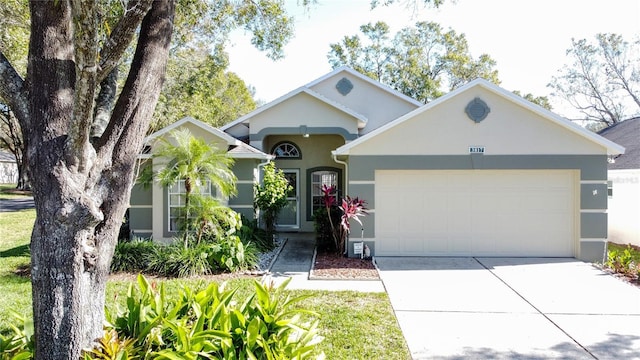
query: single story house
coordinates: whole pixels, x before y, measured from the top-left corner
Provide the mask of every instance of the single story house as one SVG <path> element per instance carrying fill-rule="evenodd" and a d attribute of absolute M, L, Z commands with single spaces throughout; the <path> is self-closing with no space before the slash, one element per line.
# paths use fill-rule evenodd
<path fill-rule="evenodd" d="M 640 116 L 616 124 L 601 131 L 600 135 L 625 147 L 625 153 L 612 157 L 608 164 L 608 179 L 611 185 L 608 203 L 608 240 L 614 243 L 640 245 Z"/>
<path fill-rule="evenodd" d="M 272 160 L 285 173 L 293 187 L 288 206 L 278 219 L 279 231 L 314 232 L 312 214 L 321 205 L 321 185 L 336 185 L 340 195 L 357 196 L 367 201 L 370 214 L 363 219 L 363 229 L 353 226 L 349 246 L 349 254 L 354 255 L 354 243 L 365 242 L 374 256 L 489 256 L 568 257 L 602 261 L 607 239 L 607 158 L 624 152 L 624 148 L 485 80 L 478 79 L 425 105 L 347 67 L 341 67 L 293 91 L 216 130 L 193 119 L 184 119 L 150 136 L 148 140 L 154 151 L 152 141 L 183 125 L 211 142 L 228 147 L 230 156 L 236 158 L 235 171 L 238 177 L 239 196 L 229 199 L 229 206 L 247 215 L 252 213 L 252 185 L 259 180 L 260 165 Z M 180 192 L 179 186 L 165 190 L 154 184 L 151 190 L 135 189 L 131 201 L 131 229 L 137 234 L 165 240 L 175 234 L 171 218 L 172 196 Z"/>
<path fill-rule="evenodd" d="M 4 151 L 0 151 L 0 184 L 16 184 L 18 180 L 18 168 L 16 163 L 15 156 L 9 152 Z"/>

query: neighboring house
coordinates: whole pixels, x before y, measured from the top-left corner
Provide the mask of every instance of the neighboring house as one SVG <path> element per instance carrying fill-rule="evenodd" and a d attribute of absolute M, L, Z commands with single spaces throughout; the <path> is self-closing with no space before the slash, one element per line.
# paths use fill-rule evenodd
<path fill-rule="evenodd" d="M 611 186 L 608 204 L 608 240 L 615 243 L 640 245 L 640 116 L 616 124 L 601 131 L 600 135 L 625 147 L 627 151 L 623 154 L 612 158 L 608 165 L 608 176 Z"/>
<path fill-rule="evenodd" d="M 15 160 L 15 156 L 8 152 L 0 151 L 0 184 L 16 184 L 18 180 L 18 168 Z"/>
<path fill-rule="evenodd" d="M 185 119 L 152 135 L 150 141 L 180 126 L 189 126 L 201 137 L 230 146 L 232 157 L 238 148 L 243 155 L 236 165 L 239 182 L 239 197 L 228 200 L 230 207 L 250 214 L 253 182 L 258 180 L 259 166 L 273 153 L 277 167 L 284 171 L 294 188 L 289 199 L 289 207 L 279 216 L 278 225 L 281 231 L 313 232 L 313 211 L 320 207 L 321 185 L 337 185 L 340 195 L 359 196 L 367 201 L 369 215 L 363 218 L 364 229 L 353 225 L 348 251 L 353 255 L 353 243 L 364 241 L 375 256 L 509 256 L 570 257 L 602 261 L 607 238 L 607 157 L 624 153 L 624 148 L 485 80 L 476 80 L 426 105 L 420 103 L 347 67 L 342 67 L 265 105 L 217 130 L 191 119 Z M 156 185 L 151 192 L 136 192 L 132 195 L 131 226 L 157 238 L 170 238 L 171 189 L 161 189 Z"/>

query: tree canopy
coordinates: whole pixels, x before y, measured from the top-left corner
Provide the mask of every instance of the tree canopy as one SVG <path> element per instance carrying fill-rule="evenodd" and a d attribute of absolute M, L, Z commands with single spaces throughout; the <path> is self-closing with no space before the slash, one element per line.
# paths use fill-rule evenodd
<path fill-rule="evenodd" d="M 227 71 L 228 65 L 228 59 L 223 49 L 217 49 L 211 54 L 206 50 L 189 48 L 175 53 L 170 57 L 167 69 L 167 78 L 154 113 L 152 125 L 149 132 L 155 131 L 186 116 L 190 116 L 216 127 L 219 127 L 255 109 L 256 105 L 251 88 L 239 77 L 235 73 Z"/>
<path fill-rule="evenodd" d="M 219 27 L 222 31 L 209 34 L 220 35 L 233 28 L 242 27 L 255 34 L 251 43 L 277 57 L 281 55 L 282 46 L 292 35 L 291 21 L 278 0 L 253 1 L 171 0 L 51 1 L 31 0 L 29 4 L 29 42 L 26 71 L 22 74 L 18 65 L 20 56 L 7 57 L 5 43 L 0 48 L 0 101 L 8 106 L 20 124 L 35 202 L 36 218 L 31 239 L 31 274 L 35 336 L 35 355 L 37 359 L 78 359 L 81 351 L 103 335 L 105 288 L 119 229 L 130 199 L 137 159 L 162 87 L 169 53 L 175 49 L 171 41 L 175 25 L 190 21 L 196 25 L 192 31 L 177 31 L 177 41 L 186 45 L 204 38 L 211 30 Z M 124 73 L 122 87 L 116 87 L 119 72 Z M 25 0 L 14 0 L 2 4 L 25 5 Z M 130 65 L 117 71 L 125 59 Z"/>
<path fill-rule="evenodd" d="M 572 39 L 571 46 L 566 52 L 570 63 L 563 66 L 548 85 L 553 91 L 552 96 L 557 97 L 579 112 L 580 116 L 574 120 L 584 120 L 598 124 L 597 128 L 609 126 L 629 118 L 640 115 L 640 38 L 631 42 L 624 40 L 621 35 L 613 34 L 597 34 L 594 41 Z"/>
<path fill-rule="evenodd" d="M 365 24 L 360 27 L 363 38 L 359 35 L 345 36 L 340 43 L 331 44 L 327 59 L 334 68 L 347 65 L 368 76 L 392 87 L 408 96 L 426 103 L 480 76 L 499 85 L 498 72 L 495 68 L 496 63 L 488 54 L 482 54 L 476 59 L 471 55 L 465 35 L 456 33 L 453 29 L 445 30 L 439 24 L 432 22 L 417 22 L 414 27 L 404 28 L 392 37 L 389 26 L 383 22 Z"/>

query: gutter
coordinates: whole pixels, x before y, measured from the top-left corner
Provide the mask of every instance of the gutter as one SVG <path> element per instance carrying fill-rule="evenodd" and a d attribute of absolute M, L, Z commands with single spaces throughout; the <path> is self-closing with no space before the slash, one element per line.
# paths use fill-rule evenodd
<path fill-rule="evenodd" d="M 349 184 L 348 167 L 348 163 L 344 161 L 340 160 L 337 159 L 337 154 L 336 156 L 335 151 L 332 151 L 332 157 L 334 161 L 336 163 L 344 165 L 345 171 L 345 190 L 344 195 L 348 195 Z"/>

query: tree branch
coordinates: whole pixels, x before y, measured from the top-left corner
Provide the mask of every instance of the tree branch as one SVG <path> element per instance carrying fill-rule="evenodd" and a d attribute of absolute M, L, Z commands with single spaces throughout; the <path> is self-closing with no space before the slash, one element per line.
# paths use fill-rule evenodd
<path fill-rule="evenodd" d="M 114 67 L 107 77 L 100 83 L 100 90 L 96 99 L 93 118 L 93 123 L 91 129 L 91 138 L 101 137 L 108 124 L 115 99 L 117 89 L 118 67 Z"/>
<path fill-rule="evenodd" d="M 67 145 L 69 166 L 77 166 L 79 171 L 83 173 L 88 162 L 92 161 L 89 153 L 89 136 L 92 120 L 94 97 L 96 86 L 98 39 L 98 28 L 97 5 L 95 1 L 85 0 L 76 0 L 71 2 L 74 30 L 75 83 L 73 116 L 69 128 L 69 135 Z"/>
<path fill-rule="evenodd" d="M 24 81 L 2 52 L 0 50 L 0 80 L 0 98 L 9 106 L 20 123 L 24 127 L 28 127 L 30 121 L 28 96 L 24 85 Z"/>
<path fill-rule="evenodd" d="M 115 27 L 100 53 L 100 66 L 97 77 L 98 82 L 102 82 L 107 76 L 117 65 L 123 54 L 131 42 L 139 25 L 151 7 L 153 0 L 130 0 L 127 5 L 127 9 L 118 23 Z"/>
<path fill-rule="evenodd" d="M 143 20 L 136 50 L 126 82 L 116 103 L 109 123 L 102 136 L 96 145 L 100 159 L 117 158 L 121 161 L 129 161 L 133 164 L 140 148 L 158 99 L 163 82 L 173 26 L 174 4 L 173 0 L 154 1 L 152 7 Z M 128 156 L 133 158 L 129 159 L 121 159 Z M 125 154 L 128 150 L 132 154 Z"/>

